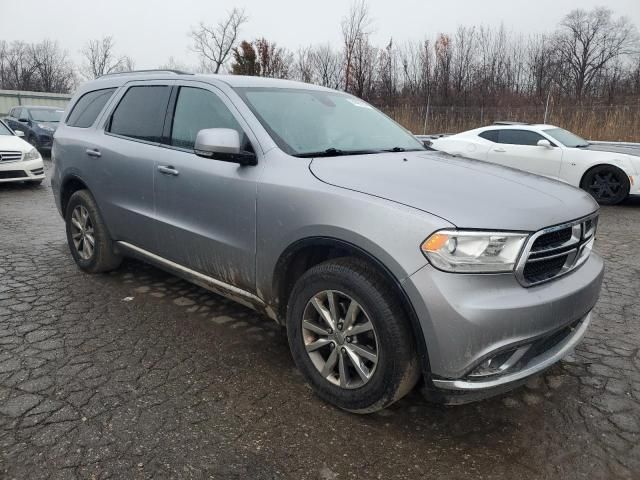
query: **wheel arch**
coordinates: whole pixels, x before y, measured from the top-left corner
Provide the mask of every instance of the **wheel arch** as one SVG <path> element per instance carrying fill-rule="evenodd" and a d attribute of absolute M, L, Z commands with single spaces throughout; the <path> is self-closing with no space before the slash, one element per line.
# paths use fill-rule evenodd
<path fill-rule="evenodd" d="M 60 192 L 60 204 L 62 212 L 63 217 L 64 217 L 69 200 L 73 194 L 77 191 L 85 189 L 90 191 L 87 185 L 79 176 L 75 175 L 70 175 L 65 178 L 61 185 Z"/>
<path fill-rule="evenodd" d="M 399 299 L 410 323 L 422 371 L 427 375 L 430 371 L 430 366 L 427 348 L 421 325 L 409 297 L 398 279 L 388 267 L 374 255 L 361 247 L 349 242 L 331 237 L 318 236 L 301 239 L 288 246 L 280 256 L 276 264 L 272 281 L 272 289 L 275 299 L 277 316 L 280 322 L 286 317 L 288 298 L 296 282 L 306 270 L 329 259 L 351 256 L 358 258 L 370 264 L 382 275 Z"/>
<path fill-rule="evenodd" d="M 583 183 L 587 175 L 593 170 L 600 167 L 607 167 L 614 168 L 621 171 L 625 176 L 629 177 L 629 173 L 620 165 L 614 163 L 604 162 L 599 162 L 592 165 L 585 169 L 580 178 L 579 186 L 583 189 Z"/>

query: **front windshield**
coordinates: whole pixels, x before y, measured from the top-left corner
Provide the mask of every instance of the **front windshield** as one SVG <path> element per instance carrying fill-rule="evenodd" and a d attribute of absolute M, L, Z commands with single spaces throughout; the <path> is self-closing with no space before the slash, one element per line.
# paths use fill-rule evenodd
<path fill-rule="evenodd" d="M 0 121 L 0 135 L 5 136 L 9 136 L 14 135 L 4 123 Z"/>
<path fill-rule="evenodd" d="M 34 121 L 39 122 L 59 122 L 63 114 L 63 110 L 45 109 L 31 109 L 30 112 L 32 117 Z"/>
<path fill-rule="evenodd" d="M 588 146 L 589 144 L 586 140 L 566 130 L 559 128 L 550 129 L 544 130 L 544 132 L 565 146 L 571 148 Z"/>
<path fill-rule="evenodd" d="M 301 156 L 313 156 L 318 155 L 329 156 L 353 153 L 373 153 L 383 151 L 393 151 L 424 150 L 423 145 L 411 134 L 388 117 L 365 102 L 357 98 L 346 94 L 316 90 L 273 88 L 236 88 L 238 92 L 281 149 L 290 155 Z"/>

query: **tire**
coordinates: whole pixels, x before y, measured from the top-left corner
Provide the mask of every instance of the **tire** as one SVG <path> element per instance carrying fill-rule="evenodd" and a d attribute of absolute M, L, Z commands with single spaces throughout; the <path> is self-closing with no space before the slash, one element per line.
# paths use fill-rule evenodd
<path fill-rule="evenodd" d="M 25 181 L 25 184 L 32 186 L 38 186 L 42 184 L 43 180 L 44 179 L 39 179 L 37 180 L 31 180 Z"/>
<path fill-rule="evenodd" d="M 289 299 L 287 311 L 287 332 L 289 344 L 295 363 L 318 396 L 337 407 L 355 413 L 371 413 L 385 408 L 401 398 L 413 389 L 420 375 L 419 363 L 409 322 L 402 306 L 381 274 L 368 264 L 351 256 L 325 262 L 313 267 L 303 274 L 294 287 Z M 306 350 L 329 338 L 324 334 L 314 337 L 316 328 L 320 325 L 323 330 L 328 325 L 311 303 L 314 298 L 321 302 L 324 297 L 329 302 L 330 291 L 343 324 L 339 321 L 336 326 L 344 328 L 344 332 L 336 330 L 335 335 L 342 335 L 338 339 L 308 354 Z M 361 356 L 362 362 L 360 368 L 366 368 L 370 373 L 368 380 L 358 373 L 351 359 L 352 352 L 359 347 L 365 347 L 369 353 L 375 351 L 377 357 L 376 364 Z M 360 308 L 356 322 L 347 330 L 346 326 L 349 301 L 355 301 Z M 326 367 L 334 351 L 338 359 L 334 374 L 324 375 L 320 370 Z M 366 329 L 368 319 L 374 329 L 350 337 L 348 332 Z M 340 358 L 343 354 L 345 376 L 341 375 Z M 313 330 L 309 330 L 310 323 L 314 325 Z"/>
<path fill-rule="evenodd" d="M 89 273 L 105 272 L 116 269 L 120 264 L 123 258 L 114 252 L 113 243 L 107 228 L 100 214 L 94 199 L 88 190 L 78 190 L 70 197 L 65 214 L 67 240 L 72 255 L 79 268 Z M 85 218 L 89 221 L 84 226 L 84 235 L 77 246 L 79 228 L 73 220 L 81 220 Z M 91 246 L 91 237 L 94 241 Z M 86 217 L 82 214 L 86 213 Z"/>
<path fill-rule="evenodd" d="M 581 188 L 590 193 L 599 204 L 604 205 L 615 205 L 626 199 L 629 193 L 630 187 L 629 177 L 620 169 L 611 165 L 600 165 L 589 170 L 584 176 L 580 184 Z"/>

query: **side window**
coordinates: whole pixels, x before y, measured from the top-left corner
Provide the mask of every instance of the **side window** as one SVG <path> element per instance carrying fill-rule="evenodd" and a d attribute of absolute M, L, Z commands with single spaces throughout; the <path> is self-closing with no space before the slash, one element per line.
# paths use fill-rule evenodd
<path fill-rule="evenodd" d="M 529 146 L 535 146 L 539 140 L 543 140 L 545 138 L 534 132 L 524 130 L 504 129 L 499 131 L 498 142 L 502 144 L 522 145 Z"/>
<path fill-rule="evenodd" d="M 498 142 L 498 130 L 486 130 L 488 131 L 481 132 L 479 135 L 480 137 L 495 143 Z"/>
<path fill-rule="evenodd" d="M 166 110 L 171 89 L 169 86 L 135 86 L 128 89 L 113 113 L 107 131 L 119 135 L 152 142 L 160 142 L 161 140 Z"/>
<path fill-rule="evenodd" d="M 67 125 L 74 127 L 87 128 L 93 125 L 97 117 L 113 94 L 116 89 L 110 88 L 89 92 L 85 94 L 78 100 L 69 114 L 66 121 Z"/>
<path fill-rule="evenodd" d="M 228 128 L 236 130 L 240 133 L 241 139 L 244 139 L 244 132 L 224 103 L 213 93 L 204 89 L 188 87 L 181 87 L 176 103 L 171 132 L 170 145 L 188 149 L 194 148 L 196 136 L 200 130 L 210 128 Z"/>

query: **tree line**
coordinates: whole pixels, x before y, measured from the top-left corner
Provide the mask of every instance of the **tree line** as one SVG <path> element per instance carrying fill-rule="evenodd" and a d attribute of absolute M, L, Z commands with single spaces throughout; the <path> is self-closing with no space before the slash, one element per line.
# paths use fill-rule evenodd
<path fill-rule="evenodd" d="M 509 31 L 503 26 L 459 26 L 455 32 L 439 33 L 433 37 L 399 43 L 390 38 L 384 45 L 375 45 L 372 39 L 375 23 L 365 0 L 355 0 L 340 22 L 341 45 L 324 44 L 301 46 L 294 51 L 265 38 L 242 39 L 242 29 L 250 20 L 245 11 L 237 8 L 215 23 L 201 23 L 190 31 L 191 50 L 196 53 L 200 63 L 192 67 L 172 58 L 159 67 L 210 73 L 225 73 L 294 79 L 343 90 L 382 106 L 408 104 L 481 107 L 486 106 L 542 104 L 552 98 L 557 102 L 588 104 L 610 104 L 640 98 L 640 49 L 637 29 L 627 18 L 615 16 L 611 10 L 601 7 L 589 11 L 577 9 L 560 18 L 556 30 L 549 34 L 520 35 Z M 0 89 L 28 90 L 67 93 L 82 81 L 109 73 L 132 70 L 135 66 L 131 58 L 118 52 L 112 36 L 88 41 L 81 50 L 81 61 L 77 66 L 58 43 L 50 40 L 34 43 L 0 41 Z"/>

